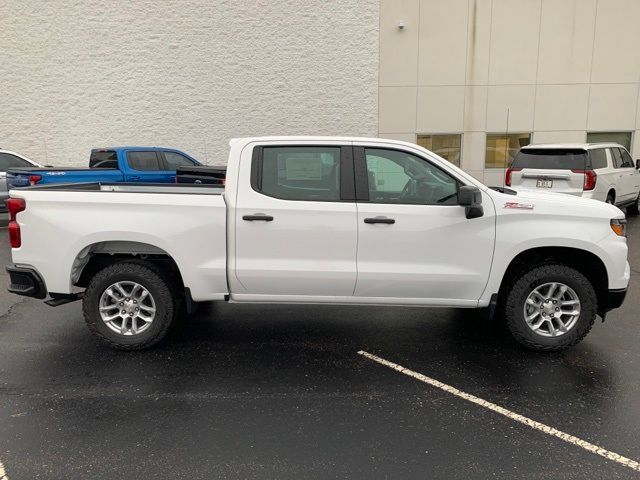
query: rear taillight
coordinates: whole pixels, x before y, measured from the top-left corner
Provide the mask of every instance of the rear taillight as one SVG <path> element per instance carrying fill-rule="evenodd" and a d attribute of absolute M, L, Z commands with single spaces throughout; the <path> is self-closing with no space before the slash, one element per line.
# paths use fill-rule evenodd
<path fill-rule="evenodd" d="M 41 175 L 29 175 L 29 182 L 30 186 L 31 186 L 35 185 L 41 181 L 42 177 Z"/>
<path fill-rule="evenodd" d="M 10 242 L 12 248 L 19 248 L 21 245 L 21 239 L 20 226 L 16 220 L 17 213 L 24 211 L 26 207 L 26 203 L 24 199 L 18 198 L 10 198 L 5 201 L 10 215 L 10 220 L 8 226 Z"/>
<path fill-rule="evenodd" d="M 580 173 L 584 174 L 583 190 L 587 191 L 595 189 L 596 184 L 597 180 L 597 173 L 593 170 L 571 169 L 573 173 Z"/>
<path fill-rule="evenodd" d="M 511 168 L 511 167 L 506 170 L 505 175 L 505 185 L 507 186 L 511 186 L 512 180 L 512 172 L 522 170 L 522 168 Z"/>

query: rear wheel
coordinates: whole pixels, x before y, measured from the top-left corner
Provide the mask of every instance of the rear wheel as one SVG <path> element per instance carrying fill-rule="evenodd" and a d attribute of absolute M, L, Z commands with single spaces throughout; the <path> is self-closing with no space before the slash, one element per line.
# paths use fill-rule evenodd
<path fill-rule="evenodd" d="M 176 308 L 176 300 L 169 287 L 160 274 L 152 265 L 129 262 L 123 262 L 110 265 L 97 273 L 89 282 L 83 300 L 83 311 L 85 320 L 90 330 L 102 341 L 113 348 L 125 350 L 143 349 L 152 346 L 163 338 L 172 322 Z"/>
<path fill-rule="evenodd" d="M 615 198 L 613 194 L 609 192 L 606 198 L 606 203 L 613 205 L 615 201 Z"/>
<path fill-rule="evenodd" d="M 566 265 L 554 264 L 534 268 L 521 275 L 507 293 L 505 305 L 505 315 L 508 328 L 515 339 L 529 349 L 540 351 L 557 351 L 577 344 L 585 337 L 592 327 L 597 312 L 596 294 L 592 285 L 582 273 Z"/>
<path fill-rule="evenodd" d="M 627 213 L 633 215 L 639 215 L 640 213 L 640 194 L 636 199 L 634 203 L 626 208 Z"/>

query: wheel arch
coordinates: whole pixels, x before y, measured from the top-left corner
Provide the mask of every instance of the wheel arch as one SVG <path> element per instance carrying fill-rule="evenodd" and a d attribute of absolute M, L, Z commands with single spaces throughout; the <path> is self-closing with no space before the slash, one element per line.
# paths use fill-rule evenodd
<path fill-rule="evenodd" d="M 610 196 L 612 196 L 613 200 L 613 204 L 615 204 L 616 198 L 616 194 L 615 187 L 611 187 L 608 191 L 607 193 L 607 197 Z"/>
<path fill-rule="evenodd" d="M 154 265 L 177 282 L 180 287 L 184 287 L 184 281 L 176 260 L 165 250 L 149 243 L 134 241 L 119 241 L 109 240 L 92 243 L 83 248 L 76 256 L 72 264 L 71 275 L 71 284 L 78 287 L 86 287 L 93 275 L 107 266 L 119 262 L 131 260 Z"/>
<path fill-rule="evenodd" d="M 556 246 L 552 247 L 535 247 L 523 251 L 514 257 L 508 266 L 502 279 L 498 294 L 498 301 L 504 300 L 508 286 L 513 284 L 515 277 L 527 270 L 533 265 L 554 263 L 568 266 L 582 273 L 592 284 L 597 295 L 598 311 L 600 315 L 608 294 L 608 276 L 605 264 L 596 254 L 579 248 Z"/>

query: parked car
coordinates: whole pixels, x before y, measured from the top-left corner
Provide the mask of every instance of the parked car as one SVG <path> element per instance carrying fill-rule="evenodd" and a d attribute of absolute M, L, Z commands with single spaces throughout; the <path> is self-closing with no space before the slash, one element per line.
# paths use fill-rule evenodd
<path fill-rule="evenodd" d="M 505 184 L 517 190 L 527 189 L 541 191 L 549 191 L 585 197 L 609 203 L 621 207 L 626 207 L 629 213 L 638 214 L 640 209 L 640 162 L 634 163 L 628 151 L 622 145 L 611 144 L 552 144 L 530 145 L 522 148 L 507 171 L 505 177 Z"/>
<path fill-rule="evenodd" d="M 183 166 L 197 166 L 199 162 L 185 153 L 175 149 L 152 147 L 113 147 L 92 150 L 89 161 L 89 168 L 72 168 L 68 167 L 39 169 L 27 168 L 10 168 L 7 174 L 7 182 L 10 188 L 16 188 L 38 184 L 64 183 L 107 182 L 148 182 L 157 183 L 176 182 L 176 168 Z"/>
<path fill-rule="evenodd" d="M 183 306 L 189 312 L 194 302 L 224 300 L 232 302 L 400 305 L 499 309 L 513 336 L 525 346 L 539 350 L 558 350 L 578 343 L 590 330 L 596 317 L 622 304 L 630 277 L 624 215 L 616 206 L 577 197 L 490 189 L 457 167 L 415 144 L 381 139 L 318 137 L 269 137 L 232 140 L 225 187 L 127 184 L 41 185 L 11 191 L 9 228 L 13 263 L 7 267 L 11 280 L 9 292 L 45 299 L 53 306 L 82 298 L 85 321 L 93 333 L 113 348 L 142 349 L 159 341 Z"/>
<path fill-rule="evenodd" d="M 220 186 L 224 185 L 226 176 L 226 166 L 184 166 L 178 168 L 176 171 L 176 183 L 193 184 L 219 185 Z"/>
<path fill-rule="evenodd" d="M 10 168 L 27 167 L 35 167 L 42 168 L 43 166 L 32 160 L 18 153 L 2 149 L 0 149 L 0 213 L 7 213 L 7 208 L 5 204 L 6 199 L 9 198 L 6 176 L 7 172 Z"/>

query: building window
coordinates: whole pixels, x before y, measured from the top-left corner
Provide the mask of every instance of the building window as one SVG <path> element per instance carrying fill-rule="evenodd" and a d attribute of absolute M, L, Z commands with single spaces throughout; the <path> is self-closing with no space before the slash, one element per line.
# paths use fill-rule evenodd
<path fill-rule="evenodd" d="M 615 143 L 619 144 L 623 146 L 630 152 L 631 146 L 632 132 L 587 132 L 587 143 Z"/>
<path fill-rule="evenodd" d="M 503 168 L 507 167 L 512 163 L 520 148 L 530 144 L 531 133 L 511 133 L 509 134 L 487 134 L 486 139 L 485 162 L 485 168 Z"/>
<path fill-rule="evenodd" d="M 458 134 L 442 134 L 438 135 L 417 135 L 417 144 L 425 148 L 442 157 L 457 166 L 460 166 L 461 150 L 461 139 L 462 135 Z"/>

